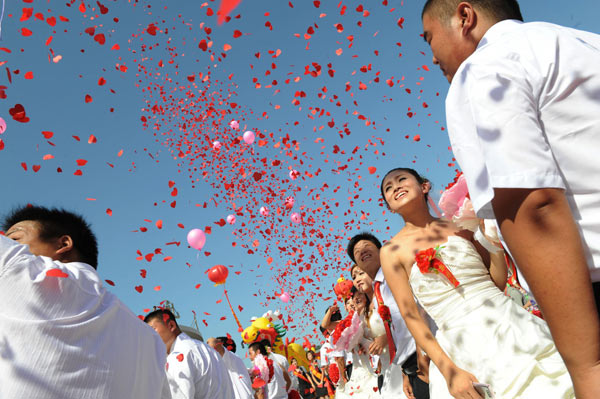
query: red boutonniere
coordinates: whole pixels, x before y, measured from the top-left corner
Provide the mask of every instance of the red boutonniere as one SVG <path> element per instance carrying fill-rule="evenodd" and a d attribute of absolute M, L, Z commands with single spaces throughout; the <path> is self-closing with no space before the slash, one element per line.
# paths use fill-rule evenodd
<path fill-rule="evenodd" d="M 456 288 L 459 284 L 458 280 L 454 276 L 447 267 L 437 256 L 437 253 L 441 247 L 437 246 L 435 248 L 431 248 L 418 252 L 415 257 L 417 265 L 422 274 L 429 273 L 436 273 L 444 275 Z"/>
<path fill-rule="evenodd" d="M 391 314 L 388 306 L 380 304 L 378 307 L 378 313 L 381 318 L 384 322 L 391 322 Z"/>

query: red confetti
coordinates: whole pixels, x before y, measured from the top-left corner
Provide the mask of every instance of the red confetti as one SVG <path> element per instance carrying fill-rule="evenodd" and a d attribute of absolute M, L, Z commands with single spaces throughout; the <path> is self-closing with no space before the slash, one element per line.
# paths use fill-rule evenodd
<path fill-rule="evenodd" d="M 26 112 L 24 108 L 21 104 L 16 104 L 14 107 L 9 109 L 9 112 L 15 121 L 23 123 L 29 122 L 31 120 L 26 116 Z"/>
<path fill-rule="evenodd" d="M 46 276 L 51 277 L 63 278 L 67 278 L 68 276 L 68 274 L 63 272 L 62 270 L 58 268 L 53 268 L 55 269 L 51 269 L 46 272 Z"/>

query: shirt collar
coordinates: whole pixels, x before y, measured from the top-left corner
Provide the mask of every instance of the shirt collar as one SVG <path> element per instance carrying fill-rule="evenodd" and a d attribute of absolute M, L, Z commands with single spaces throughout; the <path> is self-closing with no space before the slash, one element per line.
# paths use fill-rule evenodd
<path fill-rule="evenodd" d="M 509 19 L 510 20 L 503 20 L 495 24 L 487 30 L 483 37 L 480 41 L 477 47 L 477 50 L 485 46 L 489 43 L 498 40 L 505 33 L 512 30 L 514 27 L 523 23 L 522 21 Z"/>
<path fill-rule="evenodd" d="M 383 272 L 381 268 L 382 267 L 380 267 L 376 274 L 374 282 L 375 281 L 382 282 L 382 284 L 385 280 Z"/>

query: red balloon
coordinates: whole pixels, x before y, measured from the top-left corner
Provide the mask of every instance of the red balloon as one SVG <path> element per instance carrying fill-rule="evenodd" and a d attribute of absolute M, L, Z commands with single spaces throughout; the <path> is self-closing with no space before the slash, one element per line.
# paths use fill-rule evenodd
<path fill-rule="evenodd" d="M 208 278 L 217 285 L 223 284 L 225 283 L 228 276 L 228 268 L 222 265 L 217 265 L 208 270 Z"/>

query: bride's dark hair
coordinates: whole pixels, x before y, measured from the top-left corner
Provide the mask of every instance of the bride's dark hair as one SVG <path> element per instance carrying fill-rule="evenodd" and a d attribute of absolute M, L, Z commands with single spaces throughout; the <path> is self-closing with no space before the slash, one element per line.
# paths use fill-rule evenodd
<path fill-rule="evenodd" d="M 394 172 L 399 171 L 410 173 L 417 180 L 419 184 L 428 183 L 432 184 L 428 179 L 422 176 L 415 170 L 411 168 L 398 167 L 391 170 L 387 172 L 381 181 L 380 188 L 380 193 L 382 198 L 384 202 L 388 205 L 384 193 L 383 188 L 383 184 L 387 176 Z M 424 194 L 425 201 L 427 204 L 429 198 L 427 193 Z"/>

